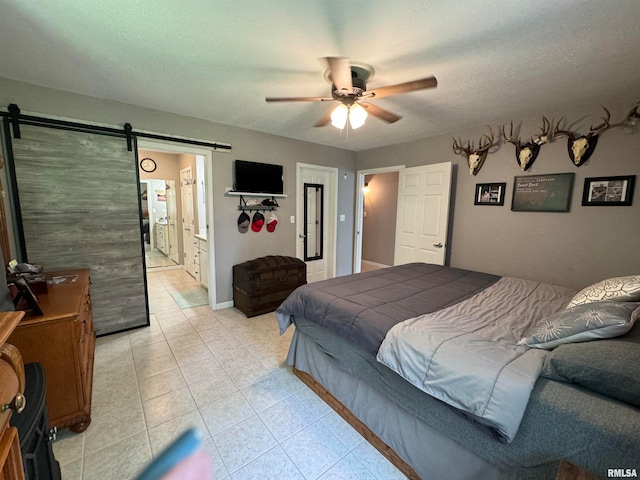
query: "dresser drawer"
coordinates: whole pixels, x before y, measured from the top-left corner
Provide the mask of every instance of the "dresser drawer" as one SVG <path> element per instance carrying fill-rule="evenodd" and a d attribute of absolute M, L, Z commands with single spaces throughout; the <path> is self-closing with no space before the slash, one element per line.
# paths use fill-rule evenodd
<path fill-rule="evenodd" d="M 0 384 L 3 388 L 0 388 L 0 406 L 8 405 L 12 403 L 19 392 L 20 386 L 18 375 L 13 366 L 4 360 L 0 360 Z M 0 430 L 3 430 L 8 423 L 13 411 L 14 410 L 8 409 L 2 412 L 0 408 Z"/>

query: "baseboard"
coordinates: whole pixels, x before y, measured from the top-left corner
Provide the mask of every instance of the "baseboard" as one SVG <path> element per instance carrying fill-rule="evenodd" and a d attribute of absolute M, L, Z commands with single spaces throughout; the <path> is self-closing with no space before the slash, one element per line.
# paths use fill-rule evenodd
<path fill-rule="evenodd" d="M 391 266 L 392 265 L 387 265 L 379 263 L 366 260 L 362 260 L 361 263 L 375 267 L 380 268 L 387 268 Z"/>
<path fill-rule="evenodd" d="M 234 306 L 234 302 L 232 301 L 226 301 L 228 302 L 217 303 L 215 306 L 215 310 L 230 308 Z"/>

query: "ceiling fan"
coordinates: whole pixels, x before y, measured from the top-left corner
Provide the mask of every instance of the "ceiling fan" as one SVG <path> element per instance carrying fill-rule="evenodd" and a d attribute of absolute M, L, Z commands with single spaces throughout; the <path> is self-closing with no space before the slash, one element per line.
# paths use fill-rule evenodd
<path fill-rule="evenodd" d="M 393 123 L 403 118 L 395 114 L 370 103 L 369 100 L 425 89 L 437 87 L 437 80 L 433 76 L 417 80 L 394 85 L 367 90 L 366 82 L 372 78 L 374 71 L 369 65 L 353 62 L 343 57 L 324 57 L 320 59 L 327 63 L 326 79 L 331 82 L 331 97 L 266 97 L 266 102 L 333 101 L 341 102 L 338 106 L 327 111 L 319 121 L 315 123 L 313 127 L 321 127 L 326 125 L 330 122 L 339 129 L 344 128 L 348 118 L 353 129 L 358 128 L 363 125 L 368 113 L 388 123 Z"/>

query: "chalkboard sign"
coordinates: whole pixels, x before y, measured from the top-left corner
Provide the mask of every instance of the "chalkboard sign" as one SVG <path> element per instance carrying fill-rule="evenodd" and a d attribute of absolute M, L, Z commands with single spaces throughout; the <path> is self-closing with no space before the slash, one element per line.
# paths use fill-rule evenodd
<path fill-rule="evenodd" d="M 511 211 L 517 211 L 546 212 L 565 212 L 569 211 L 574 175 L 573 173 L 563 173 L 561 174 L 533 175 L 529 176 L 518 176 L 514 177 L 514 185 Z"/>

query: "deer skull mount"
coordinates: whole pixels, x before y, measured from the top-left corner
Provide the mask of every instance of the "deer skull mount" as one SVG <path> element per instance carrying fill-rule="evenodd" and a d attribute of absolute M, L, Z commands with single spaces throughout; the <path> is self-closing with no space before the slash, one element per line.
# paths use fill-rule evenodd
<path fill-rule="evenodd" d="M 515 145 L 516 161 L 522 170 L 525 171 L 531 167 L 536 159 L 539 153 L 541 146 L 549 141 L 550 123 L 544 116 L 543 118 L 543 125 L 541 128 L 541 134 L 530 138 L 528 142 L 524 143 L 521 143 L 519 138 L 515 140 L 513 133 L 513 122 L 511 122 L 509 135 L 507 135 L 504 125 L 502 129 L 503 136 L 506 141 Z"/>
<path fill-rule="evenodd" d="M 455 154 L 459 154 L 465 156 L 468 164 L 470 174 L 475 175 L 480 171 L 485 161 L 489 150 L 494 144 L 495 134 L 489 125 L 490 136 L 485 134 L 480 138 L 478 148 L 475 148 L 474 143 L 468 140 L 465 144 L 460 145 L 454 137 L 452 147 Z"/>
<path fill-rule="evenodd" d="M 570 158 L 575 166 L 579 167 L 587 161 L 593 153 L 598 141 L 599 135 L 612 126 L 610 123 L 610 113 L 604 106 L 603 108 L 606 114 L 603 118 L 603 123 L 595 127 L 592 125 L 588 133 L 577 137 L 573 132 L 566 130 L 559 129 L 559 121 L 554 132 L 554 138 L 564 135 L 568 137 L 567 148 Z"/>

